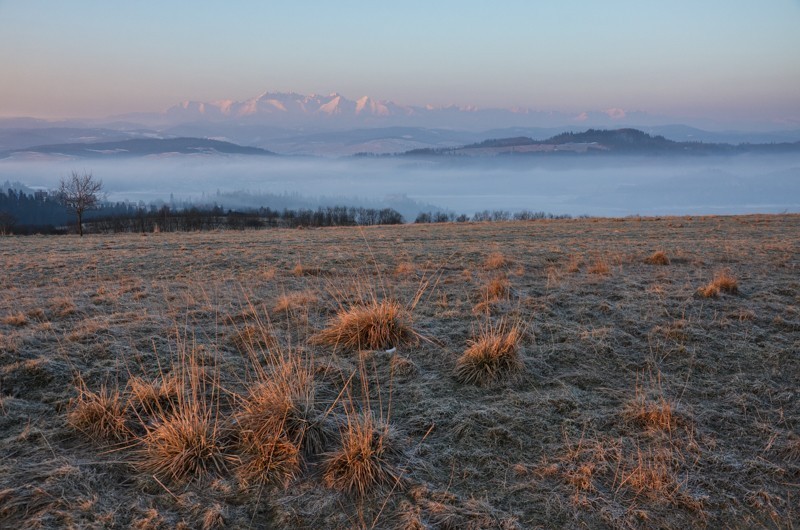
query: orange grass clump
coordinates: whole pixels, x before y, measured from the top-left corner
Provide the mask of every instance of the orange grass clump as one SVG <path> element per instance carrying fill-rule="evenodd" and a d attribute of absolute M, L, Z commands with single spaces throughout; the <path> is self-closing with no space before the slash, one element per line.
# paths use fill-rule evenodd
<path fill-rule="evenodd" d="M 273 436 L 265 439 L 256 439 L 252 436 L 245 442 L 244 453 L 241 458 L 241 463 L 236 470 L 244 485 L 259 484 L 286 485 L 296 476 L 300 469 L 300 451 L 296 444 L 282 436 Z"/>
<path fill-rule="evenodd" d="M 501 253 L 497 252 L 494 252 L 487 257 L 484 263 L 484 267 L 487 269 L 492 270 L 501 268 L 509 264 L 509 260 Z"/>
<path fill-rule="evenodd" d="M 270 359 L 277 364 L 270 373 L 259 373 L 260 381 L 251 387 L 247 396 L 242 399 L 240 410 L 236 416 L 237 423 L 243 443 L 247 446 L 264 443 L 273 444 L 279 439 L 285 439 L 308 454 L 319 454 L 330 436 L 323 426 L 323 414 L 319 411 L 315 395 L 316 391 L 313 366 L 310 362 L 304 362 L 297 357 L 287 354 Z"/>
<path fill-rule="evenodd" d="M 468 343 L 469 347 L 456 362 L 455 371 L 455 378 L 462 383 L 483 386 L 489 385 L 506 378 L 513 378 L 517 373 L 521 372 L 524 366 L 519 353 L 519 344 L 523 333 L 517 324 L 509 327 L 504 321 L 495 326 L 489 325 L 482 329 L 476 337 Z"/>
<path fill-rule="evenodd" d="M 28 322 L 28 319 L 25 314 L 21 313 L 11 314 L 6 316 L 2 318 L 2 323 L 7 325 L 19 327 L 25 326 Z"/>
<path fill-rule="evenodd" d="M 318 296 L 313 291 L 307 290 L 281 295 L 278 299 L 274 308 L 274 312 L 288 312 L 295 309 L 309 306 L 317 302 Z"/>
<path fill-rule="evenodd" d="M 391 429 L 388 424 L 374 418 L 371 412 L 348 414 L 348 420 L 341 433 L 341 448 L 327 455 L 323 464 L 324 469 L 323 476 L 326 485 L 336 490 L 363 496 L 377 487 L 393 485 L 400 480 L 400 476 L 390 460 L 396 451 L 391 442 Z"/>
<path fill-rule="evenodd" d="M 385 349 L 401 345 L 414 344 L 419 342 L 420 335 L 413 329 L 410 312 L 396 301 L 386 300 L 378 301 L 373 299 L 363 305 L 358 305 L 345 309 L 340 310 L 331 323 L 313 338 L 314 342 L 342 348 L 346 350 L 379 349 Z"/>
<path fill-rule="evenodd" d="M 510 281 L 504 276 L 500 276 L 491 280 L 484 289 L 484 299 L 489 302 L 504 299 L 508 297 L 510 292 Z"/>
<path fill-rule="evenodd" d="M 185 402 L 173 412 L 159 418 L 141 439 L 142 451 L 141 468 L 148 473 L 167 478 L 179 483 L 188 482 L 194 479 L 201 479 L 213 471 L 220 473 L 225 471 L 229 458 L 224 452 L 216 419 L 211 410 L 198 401 Z"/>
<path fill-rule="evenodd" d="M 675 413 L 675 404 L 661 396 L 656 399 L 649 399 L 641 392 L 637 392 L 636 397 L 626 406 L 623 414 L 629 421 L 647 428 L 655 430 L 671 431 L 675 426 L 676 420 Z"/>
<path fill-rule="evenodd" d="M 67 421 L 70 426 L 84 433 L 92 439 L 117 442 L 125 439 L 131 434 L 127 423 L 126 406 L 118 391 L 111 391 L 103 385 L 98 392 L 90 391 L 81 380 L 79 386 L 79 396 L 70 403 L 67 415 Z"/>
<path fill-rule="evenodd" d="M 599 258 L 595 260 L 595 261 L 588 270 L 589 274 L 604 275 L 610 275 L 610 268 L 608 264 L 605 260 Z"/>
<path fill-rule="evenodd" d="M 728 271 L 722 271 L 717 273 L 712 281 L 708 284 L 698 289 L 698 293 L 701 297 L 708 298 L 715 298 L 721 293 L 734 294 L 738 294 L 738 280 Z"/>
<path fill-rule="evenodd" d="M 652 255 L 645 259 L 645 263 L 653 265 L 669 265 L 670 261 L 667 255 L 664 251 L 655 251 Z"/>

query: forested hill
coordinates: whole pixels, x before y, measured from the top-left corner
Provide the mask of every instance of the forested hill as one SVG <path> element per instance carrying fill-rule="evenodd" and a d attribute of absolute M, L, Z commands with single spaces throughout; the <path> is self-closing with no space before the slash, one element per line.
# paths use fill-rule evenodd
<path fill-rule="evenodd" d="M 545 140 L 536 140 L 524 136 L 508 138 L 491 139 L 457 148 L 441 149 L 424 149 L 409 151 L 405 155 L 484 156 L 490 156 L 504 154 L 523 154 L 540 155 L 556 153 L 575 154 L 623 154 L 696 155 L 732 155 L 746 153 L 800 153 L 800 142 L 795 142 L 760 144 L 735 144 L 674 141 L 661 136 L 653 136 L 637 129 L 625 128 L 626 129 L 606 130 L 590 129 L 584 132 L 570 132 L 559 134 Z"/>
<path fill-rule="evenodd" d="M 201 138 L 182 137 L 169 139 L 141 138 L 108 142 L 90 143 L 68 143 L 30 147 L 0 153 L 0 158 L 11 156 L 15 154 L 30 153 L 71 156 L 89 158 L 132 157 L 171 154 L 222 154 L 263 156 L 276 155 L 273 152 L 259 148 L 240 145 L 224 141 Z"/>

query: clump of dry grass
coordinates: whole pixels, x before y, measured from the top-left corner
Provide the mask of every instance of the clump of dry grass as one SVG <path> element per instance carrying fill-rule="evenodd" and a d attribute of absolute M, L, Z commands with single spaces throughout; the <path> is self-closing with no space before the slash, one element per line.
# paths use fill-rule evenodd
<path fill-rule="evenodd" d="M 177 400 L 179 395 L 182 391 L 181 382 L 174 374 L 163 374 L 159 377 L 154 379 L 147 379 L 137 376 L 132 377 L 128 380 L 127 389 L 128 398 L 131 403 L 140 407 L 146 412 L 151 413 L 164 410 Z"/>
<path fill-rule="evenodd" d="M 337 450 L 326 455 L 323 465 L 323 478 L 326 485 L 336 490 L 362 496 L 382 486 L 390 486 L 400 481 L 400 474 L 390 460 L 397 454 L 397 448 L 393 445 L 391 426 L 387 423 L 375 418 L 370 411 L 360 413 L 348 412 L 347 423 L 341 433 L 341 445 Z"/>
<path fill-rule="evenodd" d="M 75 313 L 77 311 L 77 307 L 71 298 L 65 297 L 60 297 L 52 300 L 51 307 L 59 317 L 65 317 Z"/>
<path fill-rule="evenodd" d="M 310 290 L 295 292 L 281 295 L 278 299 L 274 308 L 274 312 L 288 312 L 303 307 L 307 307 L 317 302 L 318 298 L 317 294 Z"/>
<path fill-rule="evenodd" d="M 664 251 L 660 250 L 655 252 L 644 260 L 646 264 L 657 265 L 669 265 L 670 261 L 667 255 Z"/>
<path fill-rule="evenodd" d="M 508 279 L 505 275 L 494 277 L 484 288 L 483 294 L 485 301 L 490 302 L 508 298 L 510 291 L 510 283 Z"/>
<path fill-rule="evenodd" d="M 737 294 L 739 289 L 738 285 L 738 281 L 729 271 L 725 270 L 717 273 L 709 284 L 698 289 L 698 293 L 701 297 L 708 298 L 716 298 L 720 293 Z"/>
<path fill-rule="evenodd" d="M 567 264 L 567 272 L 572 274 L 579 272 L 582 265 L 582 260 L 580 256 L 576 255 L 572 255 L 569 260 Z"/>
<path fill-rule="evenodd" d="M 489 270 L 493 270 L 501 268 L 510 264 L 510 262 L 506 256 L 499 252 L 494 252 L 489 255 L 484 262 L 484 268 Z"/>
<path fill-rule="evenodd" d="M 250 388 L 247 395 L 242 399 L 239 411 L 236 415 L 236 421 L 240 437 L 245 446 L 259 445 L 265 442 L 272 444 L 275 440 L 284 439 L 301 449 L 307 454 L 316 454 L 322 451 L 330 436 L 324 424 L 322 412 L 317 404 L 313 362 L 301 360 L 299 355 L 288 352 L 271 356 L 270 360 L 274 366 L 270 372 L 258 371 L 259 381 Z"/>
<path fill-rule="evenodd" d="M 2 318 L 2 323 L 11 326 L 21 327 L 28 324 L 28 319 L 25 314 L 20 312 L 15 314 L 10 314 Z"/>
<path fill-rule="evenodd" d="M 90 391 L 81 379 L 78 383 L 79 396 L 70 402 L 67 414 L 67 421 L 69 425 L 95 440 L 118 442 L 127 438 L 131 433 L 128 423 L 126 405 L 119 392 L 110 390 L 104 384 L 98 392 Z"/>
<path fill-rule="evenodd" d="M 611 272 L 610 267 L 607 261 L 601 258 L 597 258 L 594 262 L 589 268 L 588 271 L 590 274 L 601 275 L 610 275 Z"/>
<path fill-rule="evenodd" d="M 468 342 L 469 346 L 456 363 L 454 374 L 457 380 L 462 383 L 483 386 L 489 385 L 504 379 L 510 379 L 516 376 L 524 367 L 519 350 L 519 345 L 522 335 L 522 331 L 519 325 L 508 325 L 504 320 L 496 325 L 488 324 L 481 329 L 475 338 Z"/>
<path fill-rule="evenodd" d="M 395 301 L 386 299 L 379 301 L 371 298 L 367 303 L 340 310 L 332 322 L 312 339 L 313 342 L 347 350 L 382 349 L 418 343 L 421 336 L 412 328 L 411 312 Z"/>
<path fill-rule="evenodd" d="M 300 450 L 296 444 L 284 437 L 279 435 L 264 439 L 249 438 L 243 448 L 243 454 L 237 472 L 244 485 L 259 484 L 286 485 L 296 476 L 300 469 Z"/>
<path fill-rule="evenodd" d="M 675 403 L 662 396 L 655 398 L 650 398 L 643 392 L 638 390 L 635 397 L 625 406 L 623 413 L 624 417 L 632 423 L 654 430 L 670 431 L 676 426 L 676 417 L 675 413 L 676 407 Z"/>
<path fill-rule="evenodd" d="M 178 340 L 179 359 L 173 370 L 180 389 L 174 399 L 173 407 L 153 409 L 149 423 L 142 418 L 144 433 L 138 440 L 138 465 L 144 472 L 179 483 L 184 483 L 202 479 L 214 472 L 221 474 L 226 471 L 233 458 L 228 453 L 221 433 L 219 373 L 214 370 L 210 373 L 207 366 L 203 366 L 199 348 L 192 348 L 184 341 Z"/>
<path fill-rule="evenodd" d="M 215 414 L 200 401 L 192 400 L 184 403 L 174 411 L 166 414 L 156 422 L 154 426 L 149 428 L 141 440 L 142 445 L 140 467 L 146 472 L 181 483 L 203 478 L 211 472 L 223 473 L 227 467 L 229 459 L 220 440 L 220 435 Z"/>
<path fill-rule="evenodd" d="M 399 276 L 405 276 L 409 275 L 413 273 L 415 269 L 413 263 L 408 261 L 404 261 L 399 263 L 394 270 L 394 275 Z"/>
<path fill-rule="evenodd" d="M 246 353 L 252 350 L 256 350 L 268 348 L 276 344 L 276 340 L 265 326 L 257 325 L 247 325 L 235 331 L 230 337 L 230 342 L 241 352 Z"/>

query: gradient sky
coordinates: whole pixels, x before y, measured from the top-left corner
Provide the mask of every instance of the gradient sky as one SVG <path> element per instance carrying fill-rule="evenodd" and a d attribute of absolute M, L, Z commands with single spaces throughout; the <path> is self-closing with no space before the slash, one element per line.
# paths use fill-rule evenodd
<path fill-rule="evenodd" d="M 312 93 L 339 92 L 352 99 L 365 95 L 405 104 L 472 105 L 483 107 L 525 107 L 574 113 L 618 107 L 681 119 L 707 119 L 739 125 L 772 123 L 800 125 L 800 0 L 608 0 L 510 1 L 300 1 L 263 2 L 56 0 L 0 0 L 0 116 L 97 117 L 134 111 L 159 111 L 182 100 L 248 99 L 267 90 Z"/>

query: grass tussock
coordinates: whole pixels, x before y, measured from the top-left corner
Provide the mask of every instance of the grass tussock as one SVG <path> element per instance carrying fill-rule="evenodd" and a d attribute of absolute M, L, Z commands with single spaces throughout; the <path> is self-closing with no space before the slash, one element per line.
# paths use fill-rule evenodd
<path fill-rule="evenodd" d="M 202 480 L 213 473 L 220 474 L 225 473 L 233 459 L 223 441 L 222 430 L 219 374 L 215 367 L 211 369 L 203 364 L 202 349 L 179 340 L 178 345 L 179 358 L 172 372 L 179 389 L 170 407 L 164 408 L 158 407 L 150 412 L 149 418 L 141 417 L 144 433 L 138 438 L 138 467 L 146 473 L 177 483 L 186 483 Z"/>
<path fill-rule="evenodd" d="M 278 313 L 283 312 L 288 312 L 302 308 L 306 308 L 318 302 L 318 297 L 316 293 L 310 290 L 306 290 L 285 294 L 280 296 L 275 304 L 274 311 Z"/>
<path fill-rule="evenodd" d="M 610 264 L 605 259 L 597 258 L 588 269 L 588 273 L 595 275 L 606 276 L 611 274 Z"/>
<path fill-rule="evenodd" d="M 359 496 L 363 496 L 381 487 L 395 485 L 400 479 L 400 474 L 391 461 L 397 451 L 393 444 L 391 428 L 388 423 L 375 418 L 370 411 L 360 413 L 349 413 L 346 426 L 341 429 L 341 447 L 325 456 L 323 478 L 327 486 L 335 490 Z"/>
<path fill-rule="evenodd" d="M 261 439 L 250 437 L 244 446 L 240 464 L 237 468 L 237 473 L 244 485 L 268 485 L 285 486 L 299 474 L 301 466 L 300 450 L 296 444 L 282 436 L 272 436 L 271 438 Z"/>
<path fill-rule="evenodd" d="M 386 349 L 402 345 L 417 344 L 421 336 L 413 329 L 411 314 L 408 310 L 396 301 L 384 299 L 380 301 L 373 299 L 362 305 L 356 305 L 346 309 L 341 309 L 327 327 L 318 333 L 312 340 L 319 344 L 324 344 L 345 350 Z"/>
<path fill-rule="evenodd" d="M 494 270 L 502 268 L 510 264 L 510 260 L 506 256 L 499 252 L 494 252 L 489 255 L 484 262 L 484 268 L 488 270 Z"/>
<path fill-rule="evenodd" d="M 644 260 L 646 264 L 657 265 L 669 265 L 670 263 L 669 257 L 667 255 L 664 251 L 659 250 L 655 252 Z"/>
<path fill-rule="evenodd" d="M 311 362 L 304 361 L 299 356 L 290 352 L 273 356 L 272 361 L 274 365 L 270 372 L 263 371 L 259 373 L 259 381 L 251 386 L 247 396 L 242 399 L 236 421 L 241 438 L 245 446 L 259 445 L 263 443 L 273 444 L 275 440 L 284 439 L 299 448 L 307 455 L 320 453 L 331 436 L 324 425 L 324 414 L 319 408 L 316 396 L 315 373 Z"/>
<path fill-rule="evenodd" d="M 415 272 L 414 264 L 408 261 L 403 261 L 398 264 L 395 268 L 393 272 L 395 276 L 406 276 L 410 275 Z"/>
<path fill-rule="evenodd" d="M 146 413 L 152 413 L 165 410 L 177 401 L 179 395 L 182 390 L 179 378 L 172 374 L 163 374 L 159 377 L 154 379 L 148 379 L 137 376 L 132 377 L 128 380 L 127 391 L 129 401 L 133 406 L 137 407 Z"/>
<path fill-rule="evenodd" d="M 484 300 L 488 302 L 492 302 L 509 298 L 511 286 L 507 277 L 503 275 L 493 278 L 485 287 L 483 293 Z"/>
<path fill-rule="evenodd" d="M 662 396 L 655 398 L 647 397 L 642 391 L 637 391 L 636 395 L 626 406 L 623 412 L 624 417 L 630 422 L 648 429 L 664 431 L 672 431 L 676 424 L 675 403 Z"/>
<path fill-rule="evenodd" d="M 503 321 L 496 325 L 489 324 L 481 329 L 475 338 L 470 341 L 467 349 L 457 361 L 454 372 L 456 379 L 463 384 L 472 384 L 480 386 L 487 386 L 505 380 L 512 379 L 522 371 L 524 367 L 519 350 L 519 346 L 522 336 L 522 331 L 519 325 L 509 325 Z"/>
<path fill-rule="evenodd" d="M 166 478 L 178 483 L 183 483 L 202 479 L 213 472 L 222 473 L 226 470 L 229 459 L 221 442 L 217 421 L 211 410 L 197 402 L 189 402 L 158 419 L 141 439 L 142 444 L 140 467 L 147 473 Z"/>
<path fill-rule="evenodd" d="M 28 319 L 25 314 L 21 313 L 11 314 L 3 317 L 2 322 L 4 324 L 17 327 L 21 327 L 28 324 Z"/>
<path fill-rule="evenodd" d="M 265 326 L 255 325 L 246 325 L 243 327 L 233 332 L 229 339 L 230 343 L 241 352 L 245 353 L 269 348 L 276 344 L 276 340 Z"/>
<path fill-rule="evenodd" d="M 738 281 L 729 271 L 725 270 L 717 273 L 709 284 L 698 289 L 698 294 L 704 298 L 717 298 L 721 293 L 730 294 L 737 294 L 739 291 Z"/>
<path fill-rule="evenodd" d="M 120 393 L 109 389 L 104 385 L 96 392 L 89 390 L 81 379 L 78 384 L 79 396 L 71 401 L 67 414 L 67 424 L 96 441 L 119 442 L 129 437 L 131 433 L 128 423 L 126 404 Z"/>

